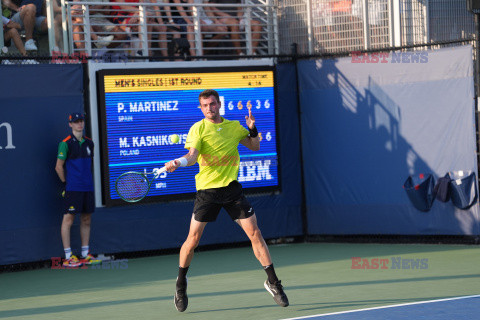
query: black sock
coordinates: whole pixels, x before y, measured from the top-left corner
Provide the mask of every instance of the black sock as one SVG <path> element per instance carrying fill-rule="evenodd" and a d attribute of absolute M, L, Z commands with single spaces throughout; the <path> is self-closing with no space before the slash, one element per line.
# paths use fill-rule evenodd
<path fill-rule="evenodd" d="M 184 288 L 187 286 L 187 282 L 186 277 L 189 267 L 184 267 L 186 268 L 179 267 L 179 271 L 177 280 L 176 285 L 176 286 L 180 288 Z"/>
<path fill-rule="evenodd" d="M 278 279 L 275 272 L 274 268 L 273 263 L 271 265 L 265 266 L 263 268 L 267 274 L 268 279 L 269 283 L 273 284 L 274 283 L 278 281 Z"/>

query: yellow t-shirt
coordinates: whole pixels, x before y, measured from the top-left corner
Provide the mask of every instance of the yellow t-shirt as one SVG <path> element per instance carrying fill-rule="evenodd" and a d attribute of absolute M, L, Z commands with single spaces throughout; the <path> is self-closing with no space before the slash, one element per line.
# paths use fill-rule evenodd
<path fill-rule="evenodd" d="M 204 119 L 196 123 L 190 128 L 185 145 L 185 149 L 195 148 L 200 152 L 197 161 L 199 164 L 199 172 L 195 177 L 197 190 L 224 187 L 238 178 L 239 164 L 240 159 L 238 149 L 238 145 L 241 140 L 248 136 L 249 131 L 240 124 L 239 121 L 230 121 L 222 117 L 223 123 L 216 124 Z"/>

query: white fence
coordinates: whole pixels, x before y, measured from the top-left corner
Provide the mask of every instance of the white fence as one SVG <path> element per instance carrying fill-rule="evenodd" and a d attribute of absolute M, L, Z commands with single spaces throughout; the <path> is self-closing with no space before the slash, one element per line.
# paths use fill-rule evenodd
<path fill-rule="evenodd" d="M 474 15 L 466 10 L 466 0 L 276 0 L 279 14 L 280 53 L 289 53 L 291 49 L 291 43 L 296 41 L 300 53 L 309 54 L 328 52 L 346 52 L 365 49 L 379 49 L 389 47 L 455 40 L 473 37 L 474 33 Z"/>
<path fill-rule="evenodd" d="M 292 43 L 297 43 L 298 53 L 313 54 L 327 52 L 346 52 L 365 49 L 379 49 L 396 46 L 422 44 L 440 41 L 449 41 L 473 37 L 475 33 L 474 15 L 466 10 L 465 0 L 247 0 L 241 5 L 199 4 L 184 4 L 186 14 L 190 16 L 192 21 L 171 23 L 171 13 L 177 10 L 175 4 L 143 3 L 71 2 L 65 0 L 46 0 L 49 29 L 49 39 L 48 52 L 59 50 L 66 53 L 84 52 L 89 55 L 106 50 L 103 45 L 108 44 L 108 50 L 122 52 L 129 55 L 167 56 L 169 47 L 175 51 L 191 46 L 183 53 L 198 56 L 216 54 L 237 56 L 241 54 L 254 55 L 290 54 Z M 245 19 L 225 19 L 217 11 L 238 15 L 238 9 Z M 118 23 L 111 23 L 116 18 L 115 11 L 121 11 L 129 17 Z M 208 25 L 211 12 L 217 12 L 216 19 L 224 19 L 220 22 Z M 133 7 L 128 10 L 111 9 L 113 5 L 127 5 Z M 0 31 L 0 47 L 4 43 Z"/>
<path fill-rule="evenodd" d="M 266 4 L 223 5 L 217 4 L 183 4 L 184 12 L 188 18 L 184 19 L 171 14 L 178 11 L 176 4 L 89 2 L 66 2 L 61 14 L 53 14 L 52 27 L 55 31 L 50 37 L 51 50 L 59 50 L 70 53 L 83 52 L 90 56 L 106 50 L 121 52 L 131 56 L 161 56 L 166 57 L 173 53 L 195 56 L 207 56 L 212 54 L 233 55 L 271 55 L 278 54 L 278 42 L 277 21 L 274 6 Z M 126 9 L 119 9 L 120 6 L 130 6 Z"/>

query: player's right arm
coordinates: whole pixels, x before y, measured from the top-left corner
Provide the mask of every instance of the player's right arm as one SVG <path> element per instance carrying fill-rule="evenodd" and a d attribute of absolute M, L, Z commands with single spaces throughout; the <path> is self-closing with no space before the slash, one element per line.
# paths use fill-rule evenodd
<path fill-rule="evenodd" d="M 168 162 L 165 164 L 165 168 L 166 166 L 168 172 L 172 172 L 176 170 L 177 168 L 181 166 L 182 158 L 186 159 L 186 165 L 184 166 L 189 166 L 194 165 L 197 161 L 197 157 L 198 159 L 199 151 L 195 148 L 190 146 L 189 151 L 189 152 L 182 157 Z"/>
<path fill-rule="evenodd" d="M 66 180 L 64 165 L 67 158 L 68 150 L 68 146 L 66 142 L 62 141 L 59 145 L 58 149 L 56 167 L 55 165 L 55 170 L 61 181 L 65 184 Z"/>
<path fill-rule="evenodd" d="M 202 141 L 203 121 L 199 121 L 192 126 L 189 131 L 186 139 L 185 148 L 189 150 L 187 154 L 182 157 L 173 160 L 166 163 L 165 166 L 168 172 L 172 172 L 176 170 L 179 166 L 190 166 L 195 164 L 202 148 Z"/>
<path fill-rule="evenodd" d="M 64 166 L 65 160 L 59 159 L 57 157 L 56 167 L 55 165 L 55 170 L 58 176 L 63 183 L 65 183 L 66 182 Z"/>

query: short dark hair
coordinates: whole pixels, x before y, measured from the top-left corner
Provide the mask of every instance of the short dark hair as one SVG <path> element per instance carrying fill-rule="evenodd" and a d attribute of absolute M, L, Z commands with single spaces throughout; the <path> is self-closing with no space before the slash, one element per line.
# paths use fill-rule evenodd
<path fill-rule="evenodd" d="M 216 98 L 217 102 L 220 102 L 220 100 L 218 92 L 212 89 L 207 89 L 200 93 L 199 97 L 199 101 L 202 98 L 207 98 L 213 95 Z"/>

